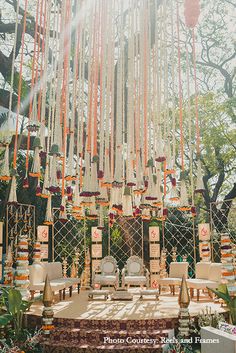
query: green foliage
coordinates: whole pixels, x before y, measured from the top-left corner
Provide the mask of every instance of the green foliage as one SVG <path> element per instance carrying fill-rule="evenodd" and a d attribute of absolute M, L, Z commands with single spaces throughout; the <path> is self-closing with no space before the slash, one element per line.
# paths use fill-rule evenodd
<path fill-rule="evenodd" d="M 224 300 L 229 310 L 230 315 L 231 319 L 233 325 L 236 325 L 236 297 L 230 296 L 229 292 L 228 291 L 227 285 L 223 284 L 221 284 L 216 290 L 208 288 L 210 290 L 219 298 Z"/>
<path fill-rule="evenodd" d="M 120 231 L 116 225 L 113 225 L 112 231 L 111 234 L 111 239 L 114 244 L 119 245 L 122 243 L 122 236 Z"/>
<path fill-rule="evenodd" d="M 19 336 L 22 330 L 23 315 L 29 308 L 32 303 L 23 299 L 21 293 L 17 289 L 11 288 L 3 288 L 2 291 L 2 295 L 1 300 L 2 304 L 6 309 L 6 314 L 2 314 L 0 317 L 0 325 L 1 323 L 4 327 L 5 326 L 10 322 L 12 322 L 14 327 L 14 331 L 17 338 Z"/>
<path fill-rule="evenodd" d="M 0 345 L 1 353 L 17 352 L 34 353 L 40 353 L 44 352 L 40 344 L 40 334 L 41 334 L 40 330 L 33 331 L 25 329 L 23 329 L 19 338 L 16 340 L 14 333 L 14 331 L 10 330 L 8 331 L 8 335 L 6 339 L 0 341 Z"/>

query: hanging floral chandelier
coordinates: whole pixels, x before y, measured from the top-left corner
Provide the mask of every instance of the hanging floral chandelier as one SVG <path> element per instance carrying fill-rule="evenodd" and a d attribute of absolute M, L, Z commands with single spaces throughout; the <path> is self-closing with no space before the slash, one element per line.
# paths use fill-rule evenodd
<path fill-rule="evenodd" d="M 160 3 L 146 0 L 114 1 L 99 0 L 94 2 L 63 0 L 59 3 L 51 0 L 44 0 L 43 5 L 37 0 L 35 29 L 41 23 L 41 33 L 35 30 L 32 76 L 27 132 L 28 136 L 24 182 L 22 187 L 29 188 L 29 178 L 35 178 L 37 182 L 36 195 L 47 200 L 45 224 L 52 224 L 52 196 L 61 194 L 60 219 L 65 222 L 70 214 L 79 219 L 86 217 L 99 220 L 99 226 L 103 228 L 103 217 L 108 213 L 111 224 L 117 214 L 128 218 L 141 216 L 143 220 L 149 220 L 154 215 L 161 220 L 167 217 L 166 198 L 183 210 L 191 210 L 192 202 L 188 194 L 184 155 L 183 110 L 183 95 L 180 47 L 179 10 L 174 1 Z M 17 144 L 20 101 L 17 106 L 17 122 L 12 176 L 9 170 L 9 150 L 6 144 L 4 166 L 0 176 L 1 180 L 11 180 L 9 202 L 17 202 L 16 194 Z M 200 10 L 199 1 L 185 1 L 186 26 L 190 28 L 196 26 Z M 201 172 L 198 115 L 196 115 L 198 164 L 196 192 L 204 192 Z M 30 139 L 34 135 L 33 152 L 33 164 L 29 171 Z M 178 128 L 180 135 L 179 149 L 177 147 L 176 134 Z M 176 160 L 181 164 L 181 172 L 176 167 Z M 177 32 L 177 52 L 174 43 Z M 173 58 L 178 55 L 178 66 Z M 22 41 L 26 38 L 24 26 Z M 23 21 L 27 22 L 27 10 Z M 178 93 L 179 103 L 175 104 Z M 177 180 L 181 173 L 180 184 Z M 196 97 L 196 114 L 198 111 Z M 21 71 L 23 62 L 22 50 Z"/>

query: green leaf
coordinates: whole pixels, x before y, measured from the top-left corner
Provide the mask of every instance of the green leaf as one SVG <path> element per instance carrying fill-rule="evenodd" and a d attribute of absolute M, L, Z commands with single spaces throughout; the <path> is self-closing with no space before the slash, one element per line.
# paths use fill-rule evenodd
<path fill-rule="evenodd" d="M 207 289 L 211 291 L 219 298 L 223 299 L 226 303 L 228 305 L 231 301 L 231 297 L 229 296 L 230 295 L 223 292 L 209 288 L 207 286 Z"/>
<path fill-rule="evenodd" d="M 11 289 L 8 294 L 8 307 L 9 313 L 11 313 L 13 315 L 17 314 L 17 313 L 20 309 L 22 302 L 22 297 L 21 293 L 17 290 L 15 289 Z"/>
<path fill-rule="evenodd" d="M 20 307 L 20 310 L 23 312 L 27 311 L 29 309 L 33 302 L 31 301 L 27 301 L 23 300 Z"/>
<path fill-rule="evenodd" d="M 13 318 L 11 314 L 3 314 L 5 315 L 1 315 L 0 318 L 0 326 L 5 326 L 11 321 L 12 321 Z"/>

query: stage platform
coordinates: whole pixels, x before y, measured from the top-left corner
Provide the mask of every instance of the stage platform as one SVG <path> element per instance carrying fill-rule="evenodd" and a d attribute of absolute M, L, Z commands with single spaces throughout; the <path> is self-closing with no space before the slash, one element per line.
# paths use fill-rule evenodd
<path fill-rule="evenodd" d="M 137 352 L 161 353 L 164 344 L 162 340 L 168 337 L 169 332 L 177 327 L 178 323 L 178 313 L 179 309 L 178 300 L 178 296 L 173 296 L 169 294 L 161 295 L 158 300 L 150 297 L 140 300 L 139 289 L 131 289 L 130 291 L 133 295 L 133 301 L 112 301 L 109 296 L 109 300 L 104 300 L 104 296 L 96 297 L 92 300 L 88 300 L 88 291 L 81 290 L 79 295 L 75 291 L 70 299 L 67 295 L 66 299 L 60 302 L 55 302 L 53 306 L 55 331 L 44 342 L 44 353 L 71 353 L 90 352 L 94 353 L 125 352 Z M 200 302 L 195 301 L 191 301 L 189 308 L 191 317 L 195 317 L 207 307 L 213 312 L 215 311 L 225 313 L 225 309 L 218 303 L 214 303 L 209 297 L 201 297 Z M 41 302 L 36 302 L 31 307 L 30 313 L 28 315 L 28 325 L 32 327 L 41 325 L 41 315 L 43 307 Z"/>
<path fill-rule="evenodd" d="M 63 318 L 81 320 L 147 320 L 158 319 L 177 318 L 179 310 L 178 299 L 178 295 L 165 294 L 160 296 L 158 301 L 154 297 L 144 298 L 140 301 L 139 290 L 138 288 L 128 290 L 133 294 L 133 301 L 112 301 L 111 299 L 105 300 L 103 296 L 94 298 L 93 300 L 88 300 L 88 291 L 81 290 L 79 295 L 75 291 L 70 299 L 67 295 L 65 300 L 53 304 L 54 318 Z M 206 306 L 212 310 L 212 311 L 223 312 L 225 311 L 219 303 L 214 303 L 214 301 L 207 296 L 201 296 L 199 303 L 195 300 L 191 301 L 189 307 L 190 316 L 197 316 Z M 37 302 L 31 306 L 31 314 L 41 316 L 42 310 L 42 302 Z"/>

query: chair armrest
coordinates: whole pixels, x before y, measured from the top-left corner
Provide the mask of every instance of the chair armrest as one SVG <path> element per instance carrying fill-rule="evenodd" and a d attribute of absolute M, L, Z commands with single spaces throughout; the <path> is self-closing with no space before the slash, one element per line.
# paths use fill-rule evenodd
<path fill-rule="evenodd" d="M 96 267 L 92 272 L 92 288 L 94 285 L 94 281 L 96 273 L 100 271 L 100 266 Z"/>
<path fill-rule="evenodd" d="M 149 281 L 150 283 L 150 274 L 149 270 L 145 267 L 146 275 L 145 274 L 146 280 L 146 286 L 148 289 L 150 285 Z"/>
<path fill-rule="evenodd" d="M 122 270 L 122 287 L 126 286 L 125 285 L 125 277 L 126 269 L 125 266 Z"/>
<path fill-rule="evenodd" d="M 116 273 L 116 288 L 120 287 L 119 286 L 119 277 L 120 271 L 118 267 L 117 266 Z"/>

